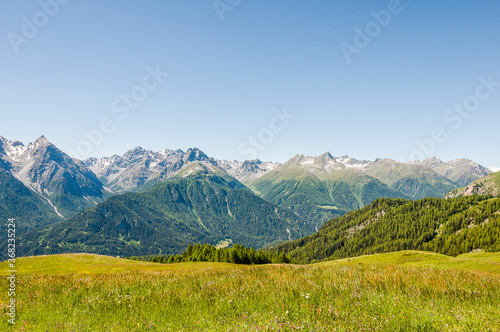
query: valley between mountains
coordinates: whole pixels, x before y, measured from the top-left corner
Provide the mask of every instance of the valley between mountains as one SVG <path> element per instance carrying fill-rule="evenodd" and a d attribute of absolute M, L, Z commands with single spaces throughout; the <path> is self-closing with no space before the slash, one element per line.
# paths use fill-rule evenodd
<path fill-rule="evenodd" d="M 389 159 L 359 160 L 346 156 L 336 157 L 328 153 L 315 157 L 296 155 L 283 164 L 258 160 L 234 161 L 213 159 L 199 149 L 151 151 L 137 147 L 120 156 L 77 160 L 64 153 L 43 136 L 28 145 L 0 137 L 0 216 L 4 221 L 15 216 L 18 229 L 18 256 L 82 252 L 119 256 L 180 254 L 190 243 L 206 243 L 217 245 L 232 243 L 287 252 L 299 261 L 321 260 L 377 252 L 411 249 L 421 249 L 456 255 L 476 249 L 498 250 L 498 216 L 500 212 L 497 196 L 500 182 L 493 170 L 466 159 L 443 162 L 435 158 L 403 163 Z"/>

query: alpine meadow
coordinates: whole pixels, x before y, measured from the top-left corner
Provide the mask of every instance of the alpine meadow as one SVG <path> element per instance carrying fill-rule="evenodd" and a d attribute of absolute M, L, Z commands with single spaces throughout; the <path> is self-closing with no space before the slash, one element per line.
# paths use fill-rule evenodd
<path fill-rule="evenodd" d="M 0 90 L 0 270 L 0 331 L 125 331 L 331 331 L 342 332 L 375 331 L 500 331 L 500 155 L 495 147 L 500 145 L 499 2 L 385 0 L 381 1 L 262 1 L 222 0 L 186 2 L 137 0 L 97 2 L 41 0 L 0 3 L 2 46 Z"/>

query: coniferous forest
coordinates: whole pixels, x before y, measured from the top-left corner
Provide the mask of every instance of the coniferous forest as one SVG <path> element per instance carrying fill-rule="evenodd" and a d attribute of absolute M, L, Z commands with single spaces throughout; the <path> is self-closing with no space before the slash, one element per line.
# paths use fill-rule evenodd
<path fill-rule="evenodd" d="M 245 247 L 239 244 L 235 244 L 230 248 L 218 248 L 209 244 L 196 244 L 194 245 L 189 245 L 183 253 L 179 255 L 159 255 L 139 256 L 131 257 L 131 259 L 141 260 L 159 263 L 201 262 L 224 262 L 236 264 L 250 264 L 254 265 L 276 263 L 292 263 L 290 259 L 283 251 L 279 254 L 275 254 L 269 251 L 257 250 Z"/>
<path fill-rule="evenodd" d="M 425 250 L 455 256 L 475 250 L 500 251 L 500 198 L 489 196 L 469 196 L 451 199 L 427 198 L 416 201 L 400 199 L 379 199 L 364 208 L 331 220 L 323 225 L 316 233 L 298 240 L 287 242 L 271 250 L 275 253 L 285 251 L 291 258 L 301 262 L 311 262 L 402 250 Z"/>

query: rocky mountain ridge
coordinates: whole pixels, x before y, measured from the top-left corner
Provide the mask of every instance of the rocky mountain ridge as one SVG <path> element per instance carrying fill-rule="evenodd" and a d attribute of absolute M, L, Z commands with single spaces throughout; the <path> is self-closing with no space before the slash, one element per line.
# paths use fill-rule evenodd
<path fill-rule="evenodd" d="M 103 186 L 94 173 L 87 168 L 81 161 L 73 159 L 61 151 L 46 138 L 42 136 L 32 143 L 25 145 L 18 141 L 10 141 L 0 136 L 0 158 L 3 171 L 11 174 L 53 208 L 56 213 L 62 218 L 73 214 L 102 200 L 108 196 Z"/>

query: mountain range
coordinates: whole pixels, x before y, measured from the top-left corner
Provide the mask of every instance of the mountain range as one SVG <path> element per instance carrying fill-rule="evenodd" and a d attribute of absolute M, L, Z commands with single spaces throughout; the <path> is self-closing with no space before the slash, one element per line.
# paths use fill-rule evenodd
<path fill-rule="evenodd" d="M 378 159 L 374 161 L 358 160 L 346 156 L 340 157 L 333 157 L 329 152 L 317 157 L 310 157 L 302 155 L 297 155 L 278 168 L 245 184 L 263 198 L 282 207 L 296 210 L 301 217 L 309 219 L 318 226 L 333 217 L 341 215 L 349 211 L 361 208 L 371 203 L 375 198 L 404 198 L 419 199 L 427 197 L 442 197 L 448 192 L 460 186 L 464 181 L 473 180 L 492 172 L 477 163 L 464 159 L 460 159 L 445 163 L 435 158 L 430 158 L 420 162 L 401 163 L 390 159 Z"/>
<path fill-rule="evenodd" d="M 114 196 L 92 208 L 81 212 L 71 218 L 48 227 L 26 233 L 18 237 L 19 246 L 23 255 L 51 254 L 67 252 L 83 252 L 112 255 L 134 255 L 179 253 L 192 243 L 220 243 L 227 241 L 260 248 L 272 246 L 288 240 L 296 239 L 312 232 L 311 227 L 292 213 L 282 209 L 256 196 L 246 187 L 223 171 L 208 163 L 194 162 L 184 166 L 176 175 L 146 191 L 128 193 Z"/>
<path fill-rule="evenodd" d="M 181 150 L 173 150 L 167 149 L 156 152 L 144 149 L 140 146 L 128 151 L 122 156 L 115 155 L 111 157 L 99 158 L 90 158 L 82 162 L 99 178 L 104 185 L 115 193 L 120 193 L 128 191 L 135 191 L 148 188 L 171 177 L 185 165 L 192 162 L 205 162 L 217 167 L 225 171 L 231 176 L 240 181 L 244 182 L 258 177 L 269 171 L 279 167 L 281 163 L 273 162 L 262 162 L 259 160 L 254 160 L 241 162 L 235 161 L 219 160 L 209 157 L 203 152 L 196 148 L 188 149 L 185 153 Z"/>
<path fill-rule="evenodd" d="M 27 145 L 0 137 L 0 217 L 6 218 L 15 216 L 19 221 L 21 233 L 27 232 L 23 240 L 27 252 L 33 253 L 37 250 L 47 253 L 69 250 L 89 250 L 93 252 L 114 254 L 113 245 L 131 253 L 175 253 L 188 243 L 207 241 L 213 244 L 226 240 L 262 247 L 311 234 L 330 219 L 369 205 L 378 198 L 420 199 L 427 197 L 442 197 L 447 193 L 489 174 L 493 171 L 465 158 L 444 163 L 434 157 L 423 161 L 402 163 L 390 159 L 358 160 L 347 156 L 335 157 L 328 153 L 315 157 L 296 155 L 284 164 L 256 160 L 238 161 L 216 160 L 195 147 L 184 151 L 167 149 L 156 152 L 137 147 L 120 156 L 87 159 L 82 161 L 71 158 L 42 136 L 34 142 Z M 158 242 L 143 237 L 147 229 L 153 229 L 166 240 Z M 231 196 L 235 205 L 230 208 L 227 201 Z M 247 213 L 234 214 L 247 206 Z M 46 244 L 37 249 L 36 243 Z"/>

